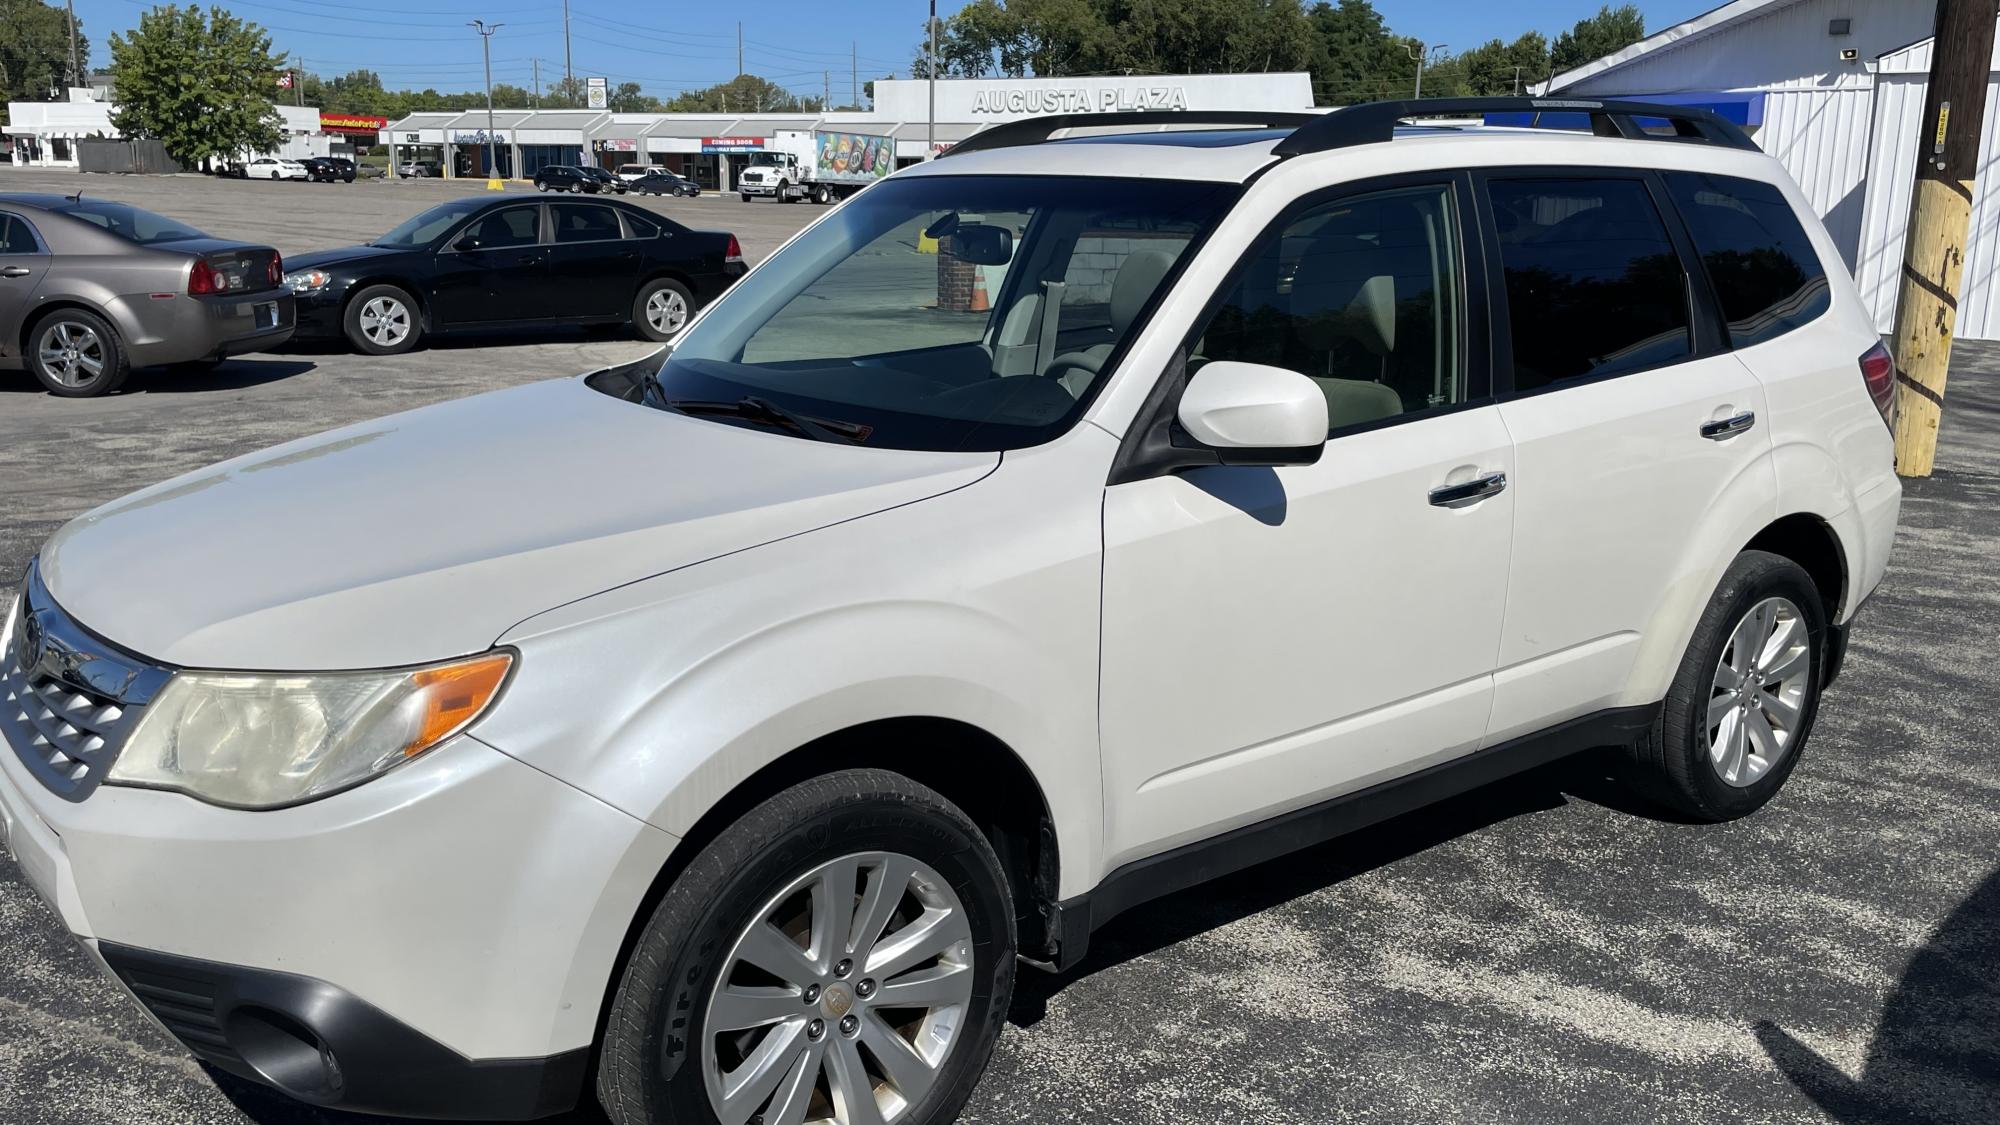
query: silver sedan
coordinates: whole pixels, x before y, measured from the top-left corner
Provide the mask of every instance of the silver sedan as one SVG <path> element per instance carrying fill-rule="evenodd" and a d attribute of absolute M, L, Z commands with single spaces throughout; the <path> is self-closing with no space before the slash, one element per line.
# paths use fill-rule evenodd
<path fill-rule="evenodd" d="M 96 396 L 117 390 L 134 366 L 213 363 L 228 355 L 271 348 L 289 339 L 294 329 L 294 297 L 282 284 L 283 268 L 278 253 L 270 247 L 214 239 L 179 222 L 122 203 L 51 194 L 0 194 L 0 358 L 17 356 L 50 393 L 68 397 Z"/>

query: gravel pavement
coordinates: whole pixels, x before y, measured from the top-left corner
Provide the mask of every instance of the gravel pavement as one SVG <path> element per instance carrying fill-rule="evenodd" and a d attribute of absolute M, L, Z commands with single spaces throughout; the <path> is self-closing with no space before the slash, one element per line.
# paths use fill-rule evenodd
<path fill-rule="evenodd" d="M 2000 1122 L 2000 780 L 1990 710 L 2000 679 L 2000 345 L 1959 345 L 1936 477 L 1910 484 L 1890 579 L 1867 609 L 1798 774 L 1771 808 L 1730 826 L 1686 826 L 1637 807 L 1586 758 L 1557 766 L 1128 913 L 1096 937 L 1087 963 L 1058 978 L 1024 970 L 1012 1021 L 965 1119 L 976 1123 L 1469 1122 Z M 23 372 L 0 370 L 0 581 L 16 581 L 35 548 L 61 521 L 121 493 L 225 457 L 353 420 L 635 357 L 649 346 L 616 336 L 555 333 L 478 339 L 384 360 L 312 352 L 236 358 L 205 379 L 141 372 L 119 397 L 74 403 L 43 396 Z M 204 1072 L 93 970 L 6 860 L 0 858 L 0 1120 L 17 1125 L 361 1125 Z M 0 191 L 75 187 L 164 211 L 226 236 L 267 239 L 289 253 L 360 240 L 473 183 L 301 185 L 0 172 Z M 755 258 L 818 210 L 718 199 L 657 204 L 690 224 L 733 228 Z"/>

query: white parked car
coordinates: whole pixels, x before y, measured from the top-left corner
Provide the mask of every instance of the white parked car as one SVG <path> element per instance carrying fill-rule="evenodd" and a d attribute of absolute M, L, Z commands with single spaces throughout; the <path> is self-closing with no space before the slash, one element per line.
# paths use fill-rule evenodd
<path fill-rule="evenodd" d="M 619 166 L 614 174 L 617 179 L 628 183 L 636 181 L 645 176 L 657 166 L 640 163 L 628 163 Z"/>
<path fill-rule="evenodd" d="M 243 177 L 250 179 L 287 180 L 305 180 L 309 178 L 308 169 L 301 163 L 290 159 L 262 156 L 251 160 L 241 166 Z"/>
<path fill-rule="evenodd" d="M 41 550 L 7 626 L 0 799 L 13 855 L 65 924 L 198 1058 L 316 1104 L 419 1116 L 534 1117 L 598 1096 L 616 1123 L 949 1122 L 979 1079 L 1007 1009 L 1017 963 L 1076 965 L 1096 928 L 1131 906 L 1573 752 L 1620 747 L 1636 784 L 1691 819 L 1727 820 L 1763 806 L 1794 771 L 1857 612 L 1884 574 L 1900 503 L 1888 425 L 1894 372 L 1834 246 L 1787 175 L 1731 126 L 1700 111 L 1607 103 L 1587 110 L 1601 133 L 1403 126 L 1416 102 L 1309 115 L 1160 117 L 1046 117 L 999 126 L 834 208 L 699 314 L 664 359 L 497 392 L 295 441 L 138 492 L 69 522 Z M 1422 113 L 1467 115 L 1531 102 L 1422 102 Z M 1134 133 L 1054 136 L 1093 123 Z"/>

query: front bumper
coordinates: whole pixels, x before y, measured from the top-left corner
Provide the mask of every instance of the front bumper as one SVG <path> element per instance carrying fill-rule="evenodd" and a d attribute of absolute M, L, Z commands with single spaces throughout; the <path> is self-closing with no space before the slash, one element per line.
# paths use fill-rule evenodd
<path fill-rule="evenodd" d="M 99 956 L 169 1032 L 200 1058 L 313 1104 L 386 1113 L 517 1120 L 559 1111 L 577 1099 L 600 1008 L 628 930 L 675 839 L 465 735 L 345 793 L 289 808 L 257 812 L 218 808 L 178 794 L 106 784 L 79 801 L 59 798 L 31 773 L 11 732 L 0 743 L 0 831 L 27 881 L 74 936 Z"/>
<path fill-rule="evenodd" d="M 301 340 L 329 340 L 341 337 L 344 331 L 342 322 L 345 300 L 349 287 L 344 284 L 334 284 L 316 291 L 298 293 L 296 300 L 295 338 Z"/>
<path fill-rule="evenodd" d="M 755 184 L 739 183 L 737 190 L 740 194 L 770 196 L 776 193 L 776 185 L 759 183 Z"/>

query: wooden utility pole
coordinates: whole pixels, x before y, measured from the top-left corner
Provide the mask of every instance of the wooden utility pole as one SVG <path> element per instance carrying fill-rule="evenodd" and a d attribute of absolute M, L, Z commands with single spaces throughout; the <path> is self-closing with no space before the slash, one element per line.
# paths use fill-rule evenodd
<path fill-rule="evenodd" d="M 1995 0 L 1938 0 L 1929 84 L 1919 131 L 1919 154 L 1897 306 L 1894 353 L 1897 365 L 1898 415 L 1895 440 L 1897 472 L 1914 478 L 1932 474 L 1965 254 L 1995 32 Z"/>

